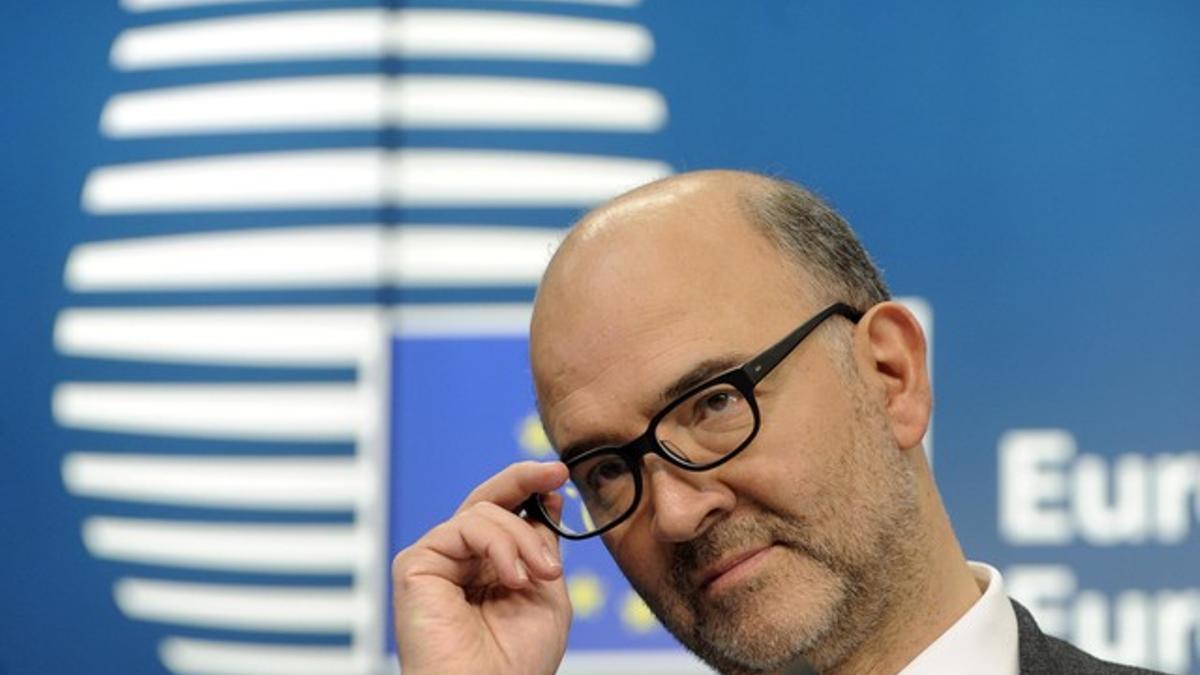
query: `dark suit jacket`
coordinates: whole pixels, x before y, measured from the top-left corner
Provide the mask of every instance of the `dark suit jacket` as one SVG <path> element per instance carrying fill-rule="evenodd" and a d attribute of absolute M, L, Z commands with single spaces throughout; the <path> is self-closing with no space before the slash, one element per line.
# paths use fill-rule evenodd
<path fill-rule="evenodd" d="M 1012 601 L 1018 624 L 1020 674 L 1027 675 L 1153 675 L 1157 672 L 1100 660 L 1057 638 L 1045 634 L 1040 630 L 1031 614 L 1021 605 Z"/>

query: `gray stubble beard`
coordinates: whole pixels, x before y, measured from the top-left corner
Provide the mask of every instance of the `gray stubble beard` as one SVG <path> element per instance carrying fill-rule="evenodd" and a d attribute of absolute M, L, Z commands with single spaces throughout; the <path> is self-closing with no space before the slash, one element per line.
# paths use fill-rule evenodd
<path fill-rule="evenodd" d="M 916 481 L 910 467 L 900 461 L 883 465 L 896 471 L 884 477 L 887 495 L 871 505 L 870 521 L 878 525 L 872 542 L 856 556 L 818 539 L 808 523 L 765 508 L 752 518 L 720 523 L 697 539 L 677 545 L 666 585 L 672 590 L 664 595 L 630 582 L 669 631 L 687 648 L 718 671 L 732 675 L 752 675 L 776 671 L 799 658 L 806 658 L 819 673 L 843 663 L 880 630 L 889 610 L 905 602 L 907 571 L 903 562 L 915 559 L 912 549 L 918 547 Z M 796 627 L 775 623 L 765 626 L 752 618 L 753 603 L 775 599 L 762 596 L 788 580 L 779 571 L 771 571 L 713 599 L 707 599 L 691 586 L 691 574 L 728 551 L 769 542 L 782 545 L 784 554 L 805 557 L 835 580 L 832 589 L 822 589 L 832 596 L 824 611 L 808 618 L 809 624 Z M 872 414 L 860 399 L 858 414 L 867 438 L 855 434 L 855 458 L 847 458 L 841 469 L 880 470 L 876 467 L 853 466 L 871 452 L 901 454 L 878 427 L 884 423 L 879 412 Z M 874 450 L 863 447 L 863 441 L 875 445 Z"/>

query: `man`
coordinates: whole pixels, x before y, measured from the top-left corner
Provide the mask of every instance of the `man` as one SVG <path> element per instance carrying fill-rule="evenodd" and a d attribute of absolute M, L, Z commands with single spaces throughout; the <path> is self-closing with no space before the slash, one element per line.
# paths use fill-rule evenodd
<path fill-rule="evenodd" d="M 1097 660 L 1040 633 L 1026 611 L 1009 603 L 995 569 L 966 563 L 938 494 L 921 443 L 930 418 L 931 398 L 922 329 L 906 308 L 892 302 L 875 268 L 843 220 L 799 186 L 751 174 L 715 171 L 681 175 L 634 190 L 585 216 L 556 253 L 539 288 L 531 329 L 531 359 L 542 421 L 563 462 L 514 464 L 476 488 L 454 516 L 397 556 L 393 566 L 397 641 L 404 673 L 554 673 L 564 652 L 571 614 L 557 553 L 557 537 L 599 534 L 627 577 L 665 626 L 686 646 L 722 673 L 773 673 L 807 662 L 821 673 L 976 673 L 1137 672 Z"/>

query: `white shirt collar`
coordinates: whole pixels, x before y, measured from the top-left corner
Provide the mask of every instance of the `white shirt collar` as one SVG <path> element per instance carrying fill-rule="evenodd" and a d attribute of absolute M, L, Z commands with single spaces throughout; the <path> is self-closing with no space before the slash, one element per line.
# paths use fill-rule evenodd
<path fill-rule="evenodd" d="M 980 598 L 948 629 L 908 664 L 898 675 L 936 675 L 965 672 L 967 667 L 973 675 L 1015 675 L 1019 674 L 1018 630 L 1015 613 L 1004 589 L 1002 575 L 994 568 L 983 563 L 969 562 L 969 567 L 977 582 L 984 591 Z"/>

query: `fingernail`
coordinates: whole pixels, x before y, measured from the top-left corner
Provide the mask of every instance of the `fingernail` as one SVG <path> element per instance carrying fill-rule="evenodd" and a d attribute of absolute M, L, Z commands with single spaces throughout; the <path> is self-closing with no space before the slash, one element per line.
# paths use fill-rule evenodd
<path fill-rule="evenodd" d="M 516 572 L 518 578 L 522 583 L 529 582 L 529 575 L 525 565 L 522 560 L 518 559 L 515 564 Z"/>
<path fill-rule="evenodd" d="M 547 564 L 549 566 L 553 569 L 557 569 L 560 565 L 558 558 L 546 547 L 542 547 L 542 554 L 543 558 Z"/>

